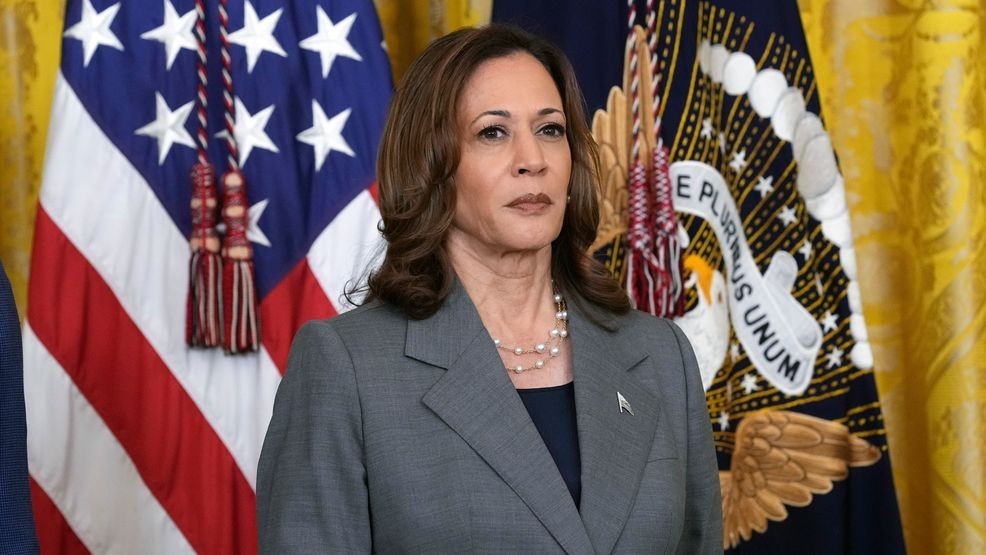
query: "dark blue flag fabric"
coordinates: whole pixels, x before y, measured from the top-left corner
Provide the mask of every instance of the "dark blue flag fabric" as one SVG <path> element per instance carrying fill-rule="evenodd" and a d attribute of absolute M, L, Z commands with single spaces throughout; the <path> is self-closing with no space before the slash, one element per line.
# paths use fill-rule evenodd
<path fill-rule="evenodd" d="M 690 338 L 699 360 L 719 462 L 724 514 L 724 547 L 731 553 L 896 553 L 905 551 L 884 426 L 873 374 L 873 360 L 861 306 L 845 185 L 821 112 L 817 86 L 795 1 L 670 0 L 653 4 L 653 45 L 647 45 L 648 6 L 636 4 L 636 21 L 644 30 L 635 43 L 644 72 L 651 51 L 656 57 L 656 109 L 645 99 L 640 117 L 646 122 L 658 117 L 661 139 L 669 151 L 671 189 L 682 246 L 683 307 L 675 320 Z M 514 23 L 552 39 L 568 52 L 581 82 L 602 160 L 602 223 L 593 253 L 621 280 L 626 279 L 627 179 L 631 94 L 626 52 L 628 7 L 622 2 L 496 0 L 492 20 Z M 642 95 L 648 94 L 649 75 L 641 75 Z"/>
<path fill-rule="evenodd" d="M 22 350 L 18 314 L 14 301 L 10 283 L 0 261 L 0 553 L 34 553 L 38 550 L 32 514 L 27 458 L 26 421 L 24 400 Z"/>

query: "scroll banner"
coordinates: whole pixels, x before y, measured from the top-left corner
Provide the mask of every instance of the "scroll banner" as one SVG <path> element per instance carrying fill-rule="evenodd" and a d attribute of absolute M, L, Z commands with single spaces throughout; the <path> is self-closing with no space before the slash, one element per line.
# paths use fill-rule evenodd
<path fill-rule="evenodd" d="M 788 395 L 801 395 L 808 386 L 814 374 L 815 362 L 823 337 L 817 321 L 790 293 L 799 269 L 793 255 L 781 250 L 774 254 L 765 273 L 761 274 L 752 254 L 734 201 L 723 177 L 715 168 L 698 161 L 674 162 L 670 167 L 676 210 L 693 214 L 706 220 L 712 227 L 722 249 L 728 278 L 727 283 L 730 318 L 737 336 L 755 367 L 775 388 Z"/>

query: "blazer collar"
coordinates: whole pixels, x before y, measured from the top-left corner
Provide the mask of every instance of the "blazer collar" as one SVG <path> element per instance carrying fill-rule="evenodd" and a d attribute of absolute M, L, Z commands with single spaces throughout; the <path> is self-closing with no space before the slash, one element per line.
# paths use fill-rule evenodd
<path fill-rule="evenodd" d="M 423 397 L 422 402 L 459 434 L 516 493 L 568 553 L 610 553 L 628 517 L 654 435 L 658 406 L 652 395 L 635 384 L 626 371 L 646 357 L 644 351 L 619 339 L 623 335 L 601 326 L 617 328 L 615 319 L 581 309 L 586 303 L 569 302 L 570 330 L 573 352 L 577 420 L 582 469 L 581 513 L 577 510 L 555 464 L 506 373 L 501 360 L 473 304 L 458 281 L 441 309 L 428 319 L 408 321 L 405 355 L 448 370 Z M 635 415 L 619 411 L 618 391 L 631 404 Z"/>

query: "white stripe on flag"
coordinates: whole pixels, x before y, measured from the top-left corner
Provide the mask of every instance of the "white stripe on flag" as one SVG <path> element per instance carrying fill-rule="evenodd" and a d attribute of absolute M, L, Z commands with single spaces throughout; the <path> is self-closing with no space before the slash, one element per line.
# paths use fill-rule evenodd
<path fill-rule="evenodd" d="M 55 504 L 80 540 L 94 553 L 191 553 L 192 547 L 147 487 L 128 455 L 65 371 L 49 353 L 26 321 L 23 332 L 25 373 L 24 378 L 30 473 Z"/>
<path fill-rule="evenodd" d="M 315 240 L 307 255 L 308 262 L 313 274 L 329 300 L 340 314 L 353 307 L 345 300 L 344 293 L 350 283 L 363 279 L 367 264 L 378 265 L 382 258 L 383 239 L 376 227 L 381 218 L 376 204 L 368 191 L 363 191 L 348 204 Z"/>
<path fill-rule="evenodd" d="M 43 207 L 62 231 L 90 262 L 116 296 L 122 306 L 228 448 L 250 486 L 255 488 L 256 467 L 281 375 L 268 354 L 228 357 L 218 350 L 191 350 L 184 343 L 189 250 L 187 241 L 141 175 L 104 135 L 59 71 L 56 81 L 41 197 Z"/>

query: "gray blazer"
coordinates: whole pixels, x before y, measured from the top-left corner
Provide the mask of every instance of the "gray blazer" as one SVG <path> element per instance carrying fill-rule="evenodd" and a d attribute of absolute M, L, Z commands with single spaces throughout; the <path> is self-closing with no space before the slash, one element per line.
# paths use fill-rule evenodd
<path fill-rule="evenodd" d="M 552 458 L 512 384 L 472 302 L 458 285 L 440 310 L 427 320 L 410 320 L 393 307 L 375 301 L 331 320 L 307 323 L 295 338 L 286 375 L 279 389 L 259 465 L 257 487 L 259 542 L 263 553 L 717 553 L 722 551 L 721 499 L 709 419 L 695 357 L 685 335 L 671 323 L 636 311 L 618 316 L 570 303 L 569 311 L 582 482 L 580 510 L 576 506 Z M 619 410 L 618 392 L 630 403 L 633 413 Z"/>

